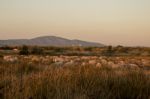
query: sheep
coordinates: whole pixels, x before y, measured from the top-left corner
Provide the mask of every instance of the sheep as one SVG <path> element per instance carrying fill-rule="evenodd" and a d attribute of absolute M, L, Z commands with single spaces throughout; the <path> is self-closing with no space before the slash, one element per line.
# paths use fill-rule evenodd
<path fill-rule="evenodd" d="M 96 66 L 97 67 L 99 68 L 103 66 L 102 65 L 101 63 L 97 63 Z"/>
<path fill-rule="evenodd" d="M 96 60 L 89 60 L 88 64 L 89 63 L 91 65 L 96 65 Z"/>
<path fill-rule="evenodd" d="M 18 58 L 14 56 L 4 56 L 3 59 L 4 60 L 8 62 L 14 62 L 18 61 Z"/>

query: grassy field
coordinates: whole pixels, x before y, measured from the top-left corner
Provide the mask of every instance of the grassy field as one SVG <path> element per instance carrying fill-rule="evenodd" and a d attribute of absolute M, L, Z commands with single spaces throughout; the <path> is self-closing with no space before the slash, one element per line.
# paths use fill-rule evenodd
<path fill-rule="evenodd" d="M 0 61 L 0 99 L 149 99 L 150 97 L 150 79 L 149 70 L 138 69 L 124 68 L 126 67 L 118 68 L 113 68 L 109 66 L 105 65 L 101 66 L 102 67 L 97 67 L 93 65 L 83 65 L 85 66 L 77 65 L 59 66 L 53 65 L 53 62 L 47 63 L 43 63 L 40 61 L 30 59 L 26 59 L 32 56 L 22 56 L 23 58 L 22 59 L 20 55 L 18 59 L 19 60 L 11 61 L 7 61 L 1 58 Z M 46 61 L 50 61 L 51 57 L 50 58 Z M 36 56 L 39 57 L 40 59 L 40 56 Z"/>
<path fill-rule="evenodd" d="M 98 48 L 94 47 L 92 48 L 72 47 L 68 48 L 48 47 L 25 47 L 24 49 L 19 47 L 15 48 L 11 47 L 5 47 L 0 49 L 0 99 L 150 99 L 150 48 L 136 48 L 122 47 L 120 46 L 116 47 L 110 47 Z M 20 55 L 25 54 L 27 55 Z"/>

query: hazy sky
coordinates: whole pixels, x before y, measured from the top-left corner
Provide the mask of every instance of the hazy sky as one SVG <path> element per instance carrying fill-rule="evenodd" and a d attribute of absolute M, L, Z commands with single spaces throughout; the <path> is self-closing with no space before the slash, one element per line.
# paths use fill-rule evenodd
<path fill-rule="evenodd" d="M 78 39 L 90 41 L 94 41 L 106 44 L 117 45 L 122 45 L 135 46 L 139 45 L 144 46 L 150 46 L 150 0 L 0 0 L 0 39 L 25 38 L 31 38 L 39 36 L 52 35 L 59 36 L 72 39 Z"/>

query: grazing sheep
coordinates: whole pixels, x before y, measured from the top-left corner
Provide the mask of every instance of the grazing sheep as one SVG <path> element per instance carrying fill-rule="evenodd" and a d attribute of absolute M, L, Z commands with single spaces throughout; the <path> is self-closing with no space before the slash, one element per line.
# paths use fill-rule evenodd
<path fill-rule="evenodd" d="M 86 62 L 82 62 L 81 65 L 82 66 L 86 66 L 88 64 Z"/>
<path fill-rule="evenodd" d="M 96 64 L 96 60 L 89 60 L 88 64 L 89 62 L 89 65 L 95 65 Z"/>
<path fill-rule="evenodd" d="M 92 56 L 89 58 L 94 59 L 95 59 L 95 60 L 99 57 L 95 56 Z"/>
<path fill-rule="evenodd" d="M 53 65 L 59 67 L 64 65 L 64 63 L 62 62 L 56 62 L 51 65 Z"/>
<path fill-rule="evenodd" d="M 81 56 L 81 60 L 88 60 L 89 58 L 90 57 L 83 56 L 82 58 Z"/>
<path fill-rule="evenodd" d="M 129 64 L 129 68 L 132 69 L 139 69 L 138 65 L 134 64 Z"/>
<path fill-rule="evenodd" d="M 31 61 L 37 62 L 40 61 L 40 58 L 36 56 L 35 56 L 33 57 L 32 57 Z"/>
<path fill-rule="evenodd" d="M 120 61 L 119 60 L 118 65 L 123 66 L 125 66 L 125 62 L 124 61 Z"/>
<path fill-rule="evenodd" d="M 150 65 L 150 61 L 145 59 L 143 59 L 141 60 L 143 65 L 146 66 Z"/>
<path fill-rule="evenodd" d="M 63 65 L 67 66 L 70 66 L 75 65 L 74 61 L 72 60 L 69 61 L 71 62 L 67 62 Z"/>
<path fill-rule="evenodd" d="M 107 60 L 103 59 L 101 61 L 102 66 L 103 65 L 107 65 Z"/>
<path fill-rule="evenodd" d="M 18 61 L 18 58 L 14 56 L 4 56 L 3 59 L 8 62 L 14 62 Z"/>
<path fill-rule="evenodd" d="M 114 62 L 110 61 L 106 64 L 108 64 L 108 66 L 112 67 L 110 66 L 115 65 Z"/>
<path fill-rule="evenodd" d="M 103 66 L 102 65 L 101 63 L 97 63 L 96 66 L 97 67 L 99 68 Z"/>
<path fill-rule="evenodd" d="M 64 62 L 64 59 L 59 57 L 57 57 L 52 60 L 55 62 Z"/>
<path fill-rule="evenodd" d="M 2 57 L 4 61 L 9 62 L 15 62 L 22 59 L 22 60 L 32 62 L 39 62 L 44 65 L 51 64 L 57 66 L 71 66 L 75 65 L 84 66 L 89 65 L 98 67 L 107 66 L 114 68 L 125 67 L 133 69 L 146 68 L 144 67 L 148 68 L 150 67 L 150 63 L 149 58 L 142 58 L 141 60 L 141 57 L 137 58 L 129 57 L 125 58 L 127 57 L 106 57 L 100 56 L 102 57 L 94 56 L 38 56 L 34 55 L 26 56 L 19 56 L 7 55 Z"/>
<path fill-rule="evenodd" d="M 115 68 L 120 68 L 121 66 L 117 64 L 114 64 L 110 67 Z"/>

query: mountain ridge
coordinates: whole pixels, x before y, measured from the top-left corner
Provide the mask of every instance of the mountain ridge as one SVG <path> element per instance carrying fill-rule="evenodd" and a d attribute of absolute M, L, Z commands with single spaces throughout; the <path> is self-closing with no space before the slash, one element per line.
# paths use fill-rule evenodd
<path fill-rule="evenodd" d="M 19 46 L 23 45 L 38 46 L 82 46 L 89 47 L 87 46 L 91 47 L 89 46 L 93 47 L 93 46 L 97 47 L 101 47 L 105 46 L 104 44 L 93 42 L 86 41 L 75 39 L 73 40 L 60 37 L 54 36 L 41 36 L 39 37 L 38 37 L 30 39 L 12 39 L 4 40 L 0 40 L 0 46 Z"/>

